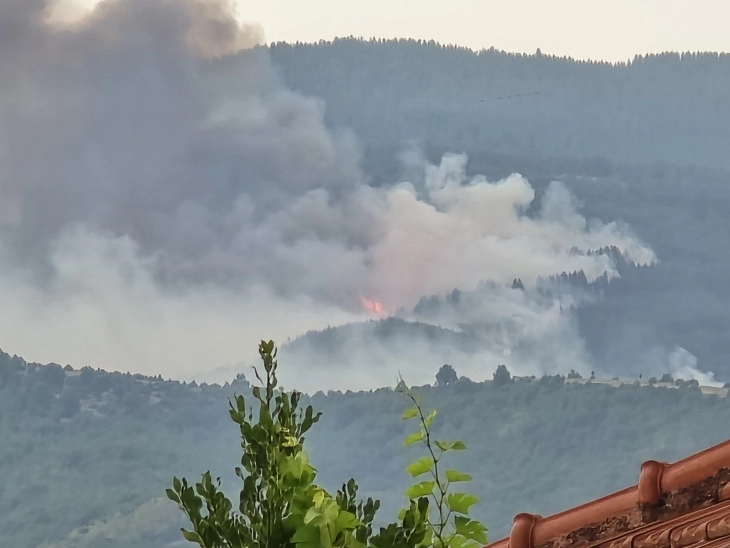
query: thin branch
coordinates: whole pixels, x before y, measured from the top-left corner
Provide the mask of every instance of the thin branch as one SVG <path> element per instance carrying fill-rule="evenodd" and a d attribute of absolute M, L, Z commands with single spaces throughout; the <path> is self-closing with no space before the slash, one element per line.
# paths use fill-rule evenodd
<path fill-rule="evenodd" d="M 443 535 L 447 522 L 444 521 L 443 508 L 443 503 L 445 492 L 440 480 L 438 469 L 438 464 L 439 460 L 433 449 L 431 441 L 431 435 L 421 406 L 417 400 L 408 389 L 405 393 L 412 401 L 419 413 L 419 418 L 424 429 L 425 435 L 424 443 L 428 449 L 435 467 L 432 472 L 435 481 L 439 491 L 438 497 L 432 493 L 432 495 L 437 506 L 439 517 L 439 522 L 438 527 L 433 527 L 429 519 L 428 521 L 434 530 L 437 538 L 443 547 L 444 544 Z"/>

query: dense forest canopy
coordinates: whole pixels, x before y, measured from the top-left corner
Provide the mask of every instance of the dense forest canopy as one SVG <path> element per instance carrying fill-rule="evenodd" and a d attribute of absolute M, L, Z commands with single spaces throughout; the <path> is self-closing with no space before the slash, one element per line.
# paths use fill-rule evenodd
<path fill-rule="evenodd" d="M 324 99 L 327 118 L 333 125 L 353 129 L 372 154 L 391 153 L 406 140 L 416 140 L 428 148 L 466 151 L 472 156 L 485 151 L 538 158 L 593 158 L 597 168 L 613 162 L 730 168 L 724 145 L 730 138 L 730 110 L 726 91 L 730 86 L 730 55 L 714 53 L 670 53 L 642 56 L 625 63 L 587 62 L 538 54 L 524 55 L 492 50 L 475 52 L 464 48 L 414 40 L 370 40 L 343 39 L 316 44 L 273 44 L 268 50 L 287 84 L 294 89 Z"/>
<path fill-rule="evenodd" d="M 162 498 L 173 474 L 192 476 L 206 469 L 224 478 L 224 486 L 230 494 L 237 486 L 230 470 L 238 455 L 237 430 L 227 417 L 227 399 L 235 393 L 250 394 L 250 385 L 242 376 L 225 386 L 189 383 L 98 370 L 34 364 L 0 352 L 0 475 L 0 544 L 10 546 L 77 547 L 158 548 L 176 545 L 182 523 L 173 503 Z M 514 378 L 504 366 L 491 381 L 476 383 L 459 374 L 459 363 L 453 365 L 458 381 L 436 385 L 436 368 L 430 384 L 417 388 L 426 405 L 440 409 L 434 431 L 437 436 L 465 440 L 469 446 L 457 465 L 474 476 L 473 491 L 483 500 L 473 513 L 490 527 L 491 539 L 507 534 L 513 515 L 524 510 L 546 515 L 635 483 L 641 461 L 653 458 L 673 461 L 726 439 L 730 399 L 701 393 L 695 383 L 680 382 L 639 386 L 632 384 L 575 383 L 564 376 Z M 388 387 L 368 392 L 335 391 L 310 395 L 306 400 L 324 415 L 306 445 L 324 487 L 335 489 L 349 477 L 357 477 L 363 494 L 382 499 L 384 515 L 392 515 L 403 503 L 402 494 L 410 479 L 403 469 L 414 456 L 401 445 L 408 428 L 399 418 L 407 402 Z"/>

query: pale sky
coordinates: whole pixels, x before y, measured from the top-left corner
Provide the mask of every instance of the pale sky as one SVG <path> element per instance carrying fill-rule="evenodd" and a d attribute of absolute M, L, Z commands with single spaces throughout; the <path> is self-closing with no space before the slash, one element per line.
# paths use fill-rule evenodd
<path fill-rule="evenodd" d="M 670 50 L 691 51 L 703 50 L 730 51 L 730 0 L 337 0 L 239 0 L 239 12 L 243 18 L 261 23 L 269 41 L 313 41 L 341 36 L 413 37 L 463 45 L 475 49 L 494 47 L 509 51 L 533 53 L 539 47 L 545 53 L 612 60 L 625 60 L 635 54 Z"/>
<path fill-rule="evenodd" d="M 442 43 L 453 43 L 476 49 L 493 47 L 507 51 L 533 53 L 539 46 L 543 53 L 614 61 L 631 59 L 635 54 L 668 51 L 730 51 L 730 33 L 727 26 L 730 21 L 730 0 L 333 0 L 237 0 L 241 20 L 260 23 L 268 41 L 309 42 L 347 36 L 392 38 L 396 37 L 432 39 Z M 66 2 L 94 3 L 96 0 L 62 0 Z"/>

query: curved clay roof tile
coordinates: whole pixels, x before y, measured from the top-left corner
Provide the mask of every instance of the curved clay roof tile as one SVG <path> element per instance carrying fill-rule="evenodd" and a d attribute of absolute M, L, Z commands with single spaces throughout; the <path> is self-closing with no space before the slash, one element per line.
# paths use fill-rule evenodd
<path fill-rule="evenodd" d="M 566 536 L 582 528 L 602 523 L 609 519 L 624 515 L 643 505 L 656 505 L 664 494 L 673 493 L 703 481 L 715 475 L 721 470 L 730 468 L 730 440 L 722 443 L 670 465 L 659 461 L 648 461 L 642 464 L 638 484 L 608 496 L 545 518 L 536 515 L 524 513 L 518 514 L 515 518 L 510 536 L 490 544 L 485 548 L 538 548 L 551 540 Z M 721 500 L 730 499 L 730 482 L 720 487 L 719 495 Z"/>

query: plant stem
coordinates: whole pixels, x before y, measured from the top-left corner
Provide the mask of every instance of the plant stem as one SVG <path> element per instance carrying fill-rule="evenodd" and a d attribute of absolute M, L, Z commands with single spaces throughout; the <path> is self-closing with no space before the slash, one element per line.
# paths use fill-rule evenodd
<path fill-rule="evenodd" d="M 439 492 L 438 497 L 434 494 L 432 494 L 437 506 L 439 517 L 439 522 L 437 527 L 433 527 L 437 538 L 443 547 L 444 546 L 443 537 L 443 532 L 446 525 L 443 514 L 443 499 L 445 495 L 444 487 L 442 487 L 438 471 L 438 464 L 439 460 L 434 451 L 431 442 L 431 435 L 424 416 L 422 408 L 416 399 L 409 390 L 407 394 L 415 406 L 418 411 L 420 420 L 425 432 L 425 438 L 424 442 L 430 453 L 434 466 L 432 473 Z"/>

